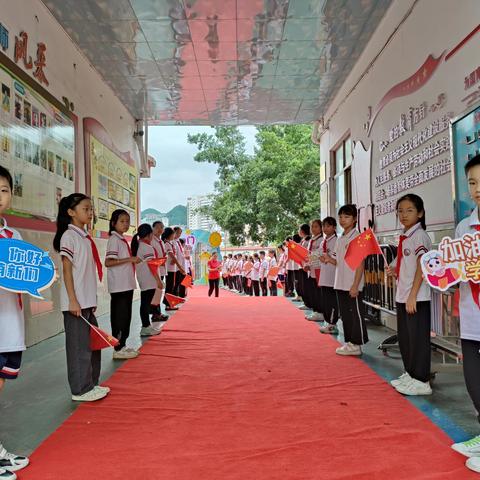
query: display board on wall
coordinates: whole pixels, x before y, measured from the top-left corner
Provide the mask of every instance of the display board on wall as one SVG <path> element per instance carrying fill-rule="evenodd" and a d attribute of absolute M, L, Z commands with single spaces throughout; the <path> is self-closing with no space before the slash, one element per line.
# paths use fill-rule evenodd
<path fill-rule="evenodd" d="M 116 150 L 101 131 L 99 123 L 96 131 L 89 131 L 87 136 L 90 165 L 90 193 L 95 209 L 95 214 L 93 230 L 96 236 L 105 235 L 109 230 L 109 220 L 113 212 L 117 209 L 125 209 L 130 215 L 132 225 L 128 233 L 132 235 L 135 231 L 138 215 L 138 172 L 128 154 L 123 154 Z"/>
<path fill-rule="evenodd" d="M 11 171 L 14 182 L 14 192 L 11 214 L 32 218 L 39 218 L 54 221 L 58 211 L 58 204 L 61 198 L 75 191 L 75 127 L 72 120 L 41 95 L 0 64 L 1 103 L 0 116 L 0 164 Z"/>
<path fill-rule="evenodd" d="M 455 217 L 457 223 L 464 218 L 470 215 L 474 205 L 474 203 L 468 191 L 468 185 L 465 176 L 464 167 L 468 160 L 480 153 L 480 105 L 452 121 L 452 147 L 454 162 L 455 202 Z"/>

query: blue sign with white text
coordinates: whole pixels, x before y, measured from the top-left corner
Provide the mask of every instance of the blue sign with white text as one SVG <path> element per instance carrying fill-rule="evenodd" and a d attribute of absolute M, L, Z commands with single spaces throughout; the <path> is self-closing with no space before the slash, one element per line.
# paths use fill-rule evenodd
<path fill-rule="evenodd" d="M 0 242 L 0 288 L 17 293 L 27 293 L 34 297 L 43 299 L 39 292 L 48 288 L 55 280 L 56 276 L 55 267 L 47 252 L 45 252 L 36 246 L 21 240 L 13 239 L 2 239 Z"/>

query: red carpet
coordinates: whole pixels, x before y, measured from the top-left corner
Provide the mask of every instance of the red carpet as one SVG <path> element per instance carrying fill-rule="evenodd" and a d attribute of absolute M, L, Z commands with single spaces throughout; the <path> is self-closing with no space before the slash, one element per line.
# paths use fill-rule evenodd
<path fill-rule="evenodd" d="M 465 469 L 464 459 L 450 449 L 450 439 L 359 359 L 338 357 L 334 353 L 336 343 L 333 338 L 319 334 L 316 325 L 303 320 L 303 315 L 283 298 L 252 298 L 233 296 L 222 291 L 219 299 L 205 297 L 205 288 L 195 287 L 188 302 L 168 323 L 161 335 L 152 339 L 144 346 L 140 358 L 125 363 L 107 383 L 113 389 L 108 398 L 94 404 L 85 404 L 33 453 L 31 467 L 20 472 L 19 479 L 50 480 L 120 479 L 149 480 L 269 480 L 478 479 L 477 475 Z"/>

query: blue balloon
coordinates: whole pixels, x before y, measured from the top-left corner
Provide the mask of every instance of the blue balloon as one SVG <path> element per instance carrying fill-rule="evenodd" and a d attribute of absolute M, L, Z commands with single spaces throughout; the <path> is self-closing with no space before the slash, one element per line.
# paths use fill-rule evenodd
<path fill-rule="evenodd" d="M 39 292 L 46 289 L 55 281 L 56 275 L 54 263 L 50 258 L 48 253 L 36 246 L 21 240 L 13 239 L 2 239 L 0 242 L 0 288 L 17 293 L 27 293 L 34 297 L 43 299 Z"/>

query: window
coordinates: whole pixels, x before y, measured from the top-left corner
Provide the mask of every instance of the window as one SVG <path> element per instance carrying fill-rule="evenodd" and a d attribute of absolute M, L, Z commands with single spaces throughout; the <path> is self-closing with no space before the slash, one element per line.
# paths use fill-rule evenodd
<path fill-rule="evenodd" d="M 352 154 L 352 146 L 350 136 L 347 139 L 343 140 L 340 144 L 332 153 L 333 166 L 332 171 L 334 172 L 335 198 L 335 211 L 337 212 L 341 206 L 352 202 L 351 174 Z"/>

